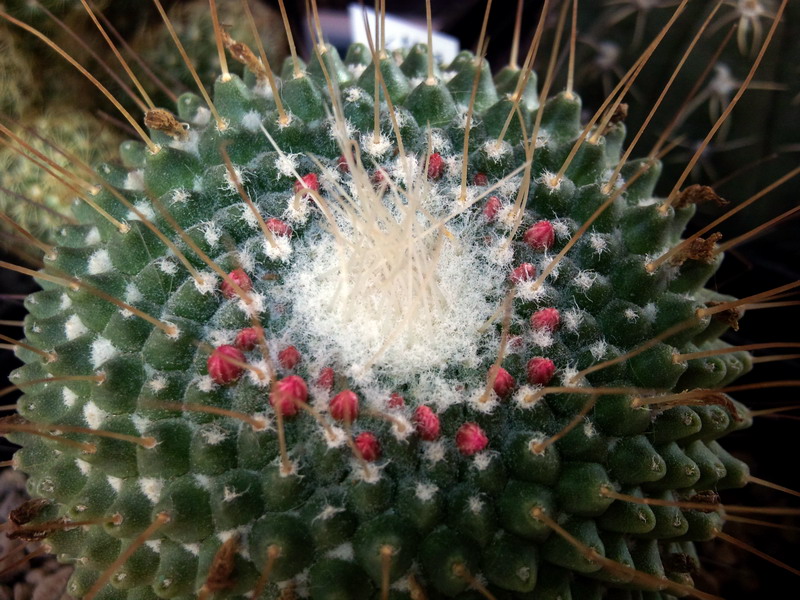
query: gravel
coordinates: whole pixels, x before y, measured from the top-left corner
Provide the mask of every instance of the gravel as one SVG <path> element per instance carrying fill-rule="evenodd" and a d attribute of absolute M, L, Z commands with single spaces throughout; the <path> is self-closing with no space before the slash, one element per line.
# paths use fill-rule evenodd
<path fill-rule="evenodd" d="M 4 534 L 0 538 L 0 600 L 75 600 L 64 591 L 73 568 L 57 562 L 54 557 L 47 555 L 34 557 L 30 560 L 20 562 L 24 556 L 34 552 L 39 548 L 40 544 L 33 542 L 26 543 L 19 540 L 10 540 Z M 2 469 L 0 475 L 0 527 L 4 527 L 8 514 L 29 498 L 25 488 L 26 477 L 22 473 L 9 469 Z"/>

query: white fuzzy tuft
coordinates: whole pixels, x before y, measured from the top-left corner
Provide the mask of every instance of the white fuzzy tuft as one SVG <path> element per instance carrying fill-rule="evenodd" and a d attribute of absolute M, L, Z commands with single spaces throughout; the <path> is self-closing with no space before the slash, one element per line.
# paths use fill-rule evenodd
<path fill-rule="evenodd" d="M 213 247 L 217 246 L 222 234 L 220 230 L 216 224 L 212 222 L 208 222 L 201 225 L 205 241 L 209 246 Z"/>
<path fill-rule="evenodd" d="M 589 349 L 590 352 L 595 361 L 600 361 L 604 357 L 605 357 L 608 351 L 608 343 L 604 340 L 600 340 L 590 346 Z"/>
<path fill-rule="evenodd" d="M 194 280 L 194 285 L 199 292 L 204 295 L 212 293 L 216 290 L 217 284 L 217 276 L 209 271 L 204 273 L 198 273 L 198 278 Z"/>
<path fill-rule="evenodd" d="M 126 190 L 135 191 L 144 191 L 145 187 L 144 182 L 144 174 L 142 169 L 136 169 L 138 170 L 133 170 L 128 173 L 122 187 Z"/>
<path fill-rule="evenodd" d="M 216 446 L 228 439 L 228 432 L 221 427 L 212 424 L 200 429 L 200 437 L 202 437 L 204 442 L 210 446 Z"/>
<path fill-rule="evenodd" d="M 86 235 L 84 241 L 87 246 L 92 246 L 97 244 L 101 241 L 101 237 L 99 231 L 97 227 L 92 227 Z"/>
<path fill-rule="evenodd" d="M 572 333 L 576 332 L 584 320 L 584 315 L 582 311 L 578 309 L 570 309 L 561 314 L 565 328 Z"/>
<path fill-rule="evenodd" d="M 262 118 L 261 114 L 254 110 L 251 110 L 244 114 L 241 121 L 242 127 L 247 130 L 253 133 L 259 131 L 261 124 Z"/>
<path fill-rule="evenodd" d="M 83 413 L 84 419 L 89 427 L 93 429 L 100 429 L 104 420 L 109 414 L 101 409 L 93 402 L 89 401 L 83 407 Z"/>
<path fill-rule="evenodd" d="M 89 258 L 87 264 L 87 272 L 91 275 L 97 275 L 109 272 L 113 269 L 113 266 L 108 251 L 104 249 L 101 249 L 94 252 Z"/>
<path fill-rule="evenodd" d="M 298 166 L 297 154 L 287 154 L 281 153 L 275 162 L 275 167 L 282 175 L 294 178 L 296 170 Z"/>
<path fill-rule="evenodd" d="M 430 501 L 440 489 L 435 484 L 425 483 L 417 483 L 415 490 L 415 496 L 420 500 L 424 502 Z"/>
<path fill-rule="evenodd" d="M 361 136 L 361 145 L 362 151 L 371 156 L 378 158 L 384 156 L 393 148 L 390 140 L 385 134 L 381 133 L 377 142 L 375 141 L 373 133 L 367 133 Z"/>
<path fill-rule="evenodd" d="M 290 238 L 287 236 L 274 236 L 272 240 L 263 239 L 263 249 L 267 256 L 272 260 L 279 260 L 286 263 L 292 255 L 293 250 Z"/>
<path fill-rule="evenodd" d="M 74 405 L 77 398 L 77 394 L 65 386 L 62 390 L 62 400 L 65 407 L 70 408 Z"/>
<path fill-rule="evenodd" d="M 474 361 L 482 341 L 478 330 L 495 308 L 486 298 L 496 295 L 499 284 L 497 272 L 488 270 L 479 248 L 457 247 L 446 242 L 442 244 L 437 280 L 447 283 L 438 287 L 440 294 L 426 312 L 410 313 L 405 297 L 412 290 L 404 287 L 408 278 L 396 278 L 397 286 L 387 286 L 381 283 L 382 278 L 366 282 L 345 276 L 354 257 L 338 248 L 330 238 L 321 241 L 297 246 L 295 259 L 280 291 L 281 299 L 294 308 L 285 335 L 290 339 L 309 339 L 310 344 L 334 356 L 341 364 L 365 365 L 362 375 L 371 380 L 372 365 L 401 382 L 411 382 L 420 371 L 438 370 L 446 363 Z"/>
<path fill-rule="evenodd" d="M 161 492 L 164 488 L 164 479 L 156 479 L 152 477 L 143 477 L 139 479 L 139 488 L 148 500 L 154 504 L 161 499 Z"/>
<path fill-rule="evenodd" d="M 125 296 L 125 302 L 129 304 L 133 304 L 142 300 L 143 296 L 134 283 L 130 282 L 126 285 Z"/>
<path fill-rule="evenodd" d="M 164 273 L 168 275 L 174 275 L 178 272 L 178 267 L 176 263 L 172 260 L 168 258 L 163 258 L 156 261 L 157 267 Z"/>
<path fill-rule="evenodd" d="M 167 380 L 163 377 L 157 376 L 146 383 L 147 387 L 149 387 L 151 391 L 157 393 L 164 390 L 167 386 Z"/>
<path fill-rule="evenodd" d="M 82 322 L 78 315 L 73 314 L 65 321 L 64 328 L 66 338 L 71 341 L 83 335 L 89 331 L 87 327 Z"/>
<path fill-rule="evenodd" d="M 345 543 L 341 545 L 334 548 L 327 553 L 326 557 L 348 561 L 352 561 L 354 558 L 354 551 L 352 543 Z"/>
<path fill-rule="evenodd" d="M 93 368 L 97 369 L 111 359 L 117 356 L 119 352 L 113 345 L 111 341 L 102 337 L 98 337 L 91 345 L 91 360 Z"/>

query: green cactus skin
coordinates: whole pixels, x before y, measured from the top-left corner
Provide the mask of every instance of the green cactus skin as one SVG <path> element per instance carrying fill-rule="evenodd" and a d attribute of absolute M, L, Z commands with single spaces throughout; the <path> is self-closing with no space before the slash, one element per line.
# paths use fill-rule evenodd
<path fill-rule="evenodd" d="M 730 300 L 704 287 L 721 262 L 690 259 L 649 272 L 644 265 L 678 243 L 694 205 L 660 211 L 652 192 L 662 166 L 635 160 L 622 173 L 636 179 L 581 237 L 541 288 L 534 281 L 609 193 L 603 185 L 619 159 L 624 123 L 583 144 L 562 180 L 553 179 L 582 130 L 578 95 L 561 92 L 539 105 L 534 84 L 526 90 L 520 113 L 527 133 L 542 110 L 528 199 L 518 222 L 512 207 L 524 172 L 523 127 L 510 129 L 500 147 L 495 142 L 518 70 L 492 82 L 487 66 L 464 52 L 430 83 L 417 46 L 402 65 L 387 57 L 379 65 L 391 105 L 381 103 L 379 141 L 372 130 L 374 75 L 365 47 L 352 47 L 343 61 L 332 48 L 281 89 L 289 123 L 281 121 L 269 92 L 234 75 L 217 79 L 213 95 L 223 126 L 195 94 L 181 95 L 175 113 L 190 126 L 184 141 L 153 130 L 156 154 L 139 142 L 123 143 L 120 165 L 99 164 L 96 204 L 127 226 L 123 232 L 86 204 L 74 206 L 78 225 L 61 228 L 36 292 L 26 299 L 25 341 L 47 355 L 17 347 L 23 364 L 10 379 L 24 390 L 8 439 L 21 445 L 13 464 L 30 475 L 29 490 L 41 502 L 24 527 L 41 529 L 51 551 L 77 567 L 67 590 L 80 599 L 247 598 L 263 587 L 261 598 L 416 598 L 554 598 L 669 599 L 692 592 L 692 576 L 674 565 L 696 563 L 694 543 L 713 539 L 724 520 L 721 510 L 645 504 L 612 497 L 612 493 L 669 502 L 702 502 L 710 493 L 746 485 L 748 468 L 716 441 L 751 424 L 746 408 L 720 392 L 710 404 L 648 405 L 641 397 L 723 387 L 751 368 L 749 354 L 735 351 L 686 361 L 684 353 L 725 349 L 726 320 L 694 316 L 712 302 Z M 461 156 L 470 83 L 479 81 L 467 156 Z M 334 117 L 323 71 L 336 78 L 344 119 Z M 585 375 L 581 372 L 657 339 L 642 353 Z M 99 523 L 51 531 L 44 526 L 60 519 Z M 28 422 L 48 426 L 57 438 L 22 432 Z M 467 194 L 460 200 L 461 161 L 467 160 Z M 694 317 L 687 326 L 662 339 L 657 336 Z M 171 250 L 148 224 L 171 240 Z"/>

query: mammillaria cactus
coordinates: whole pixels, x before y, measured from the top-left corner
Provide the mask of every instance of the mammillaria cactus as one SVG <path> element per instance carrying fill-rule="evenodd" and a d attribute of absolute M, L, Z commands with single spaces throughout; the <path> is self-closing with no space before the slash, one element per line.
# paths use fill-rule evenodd
<path fill-rule="evenodd" d="M 715 597 L 693 587 L 698 558 L 694 543 L 721 537 L 727 511 L 717 493 L 750 482 L 748 466 L 727 452 L 718 440 L 752 424 L 750 411 L 728 395 L 731 382 L 751 368 L 749 352 L 719 339 L 747 307 L 792 290 L 790 286 L 737 300 L 706 287 L 722 260 L 717 233 L 683 235 L 699 201 L 720 200 L 711 189 L 692 186 L 660 199 L 652 196 L 661 169 L 658 156 L 629 161 L 618 95 L 585 124 L 576 91 L 551 92 L 552 75 L 545 75 L 540 92 L 530 66 L 540 28 L 523 67 L 507 67 L 493 78 L 480 53 L 461 52 L 448 66 L 435 65 L 426 44 L 415 45 L 400 64 L 381 47 L 351 46 L 344 58 L 319 39 L 307 68 L 293 56 L 278 95 L 271 70 L 249 48 L 217 28 L 218 42 L 250 69 L 242 79 L 223 68 L 211 99 L 184 93 L 173 112 L 151 106 L 140 138 L 120 146 L 121 164 L 73 165 L 78 178 L 96 186 L 73 208 L 78 224 L 63 226 L 35 278 L 44 289 L 29 296 L 19 358 L 25 363 L 10 378 L 25 393 L 0 429 L 21 446 L 12 464 L 30 475 L 31 500 L 11 514 L 7 532 L 38 541 L 76 567 L 68 592 L 82 599 L 364 598 L 555 599 Z"/>

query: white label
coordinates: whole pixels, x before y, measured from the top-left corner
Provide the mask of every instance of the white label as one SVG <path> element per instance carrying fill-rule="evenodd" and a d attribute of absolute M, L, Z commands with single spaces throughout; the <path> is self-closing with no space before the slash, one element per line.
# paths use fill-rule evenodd
<path fill-rule="evenodd" d="M 388 14 L 385 18 L 385 27 L 386 49 L 391 50 L 403 48 L 409 48 L 416 43 L 427 43 L 427 29 L 425 23 L 420 24 Z M 375 36 L 375 11 L 369 8 L 363 8 L 357 4 L 350 4 L 348 8 L 352 42 L 359 42 L 369 46 L 367 33 L 364 21 L 364 15 L 366 12 L 371 35 Z M 460 50 L 459 41 L 454 37 L 443 33 L 433 32 L 432 41 L 435 60 L 440 64 L 446 64 L 451 62 Z"/>

